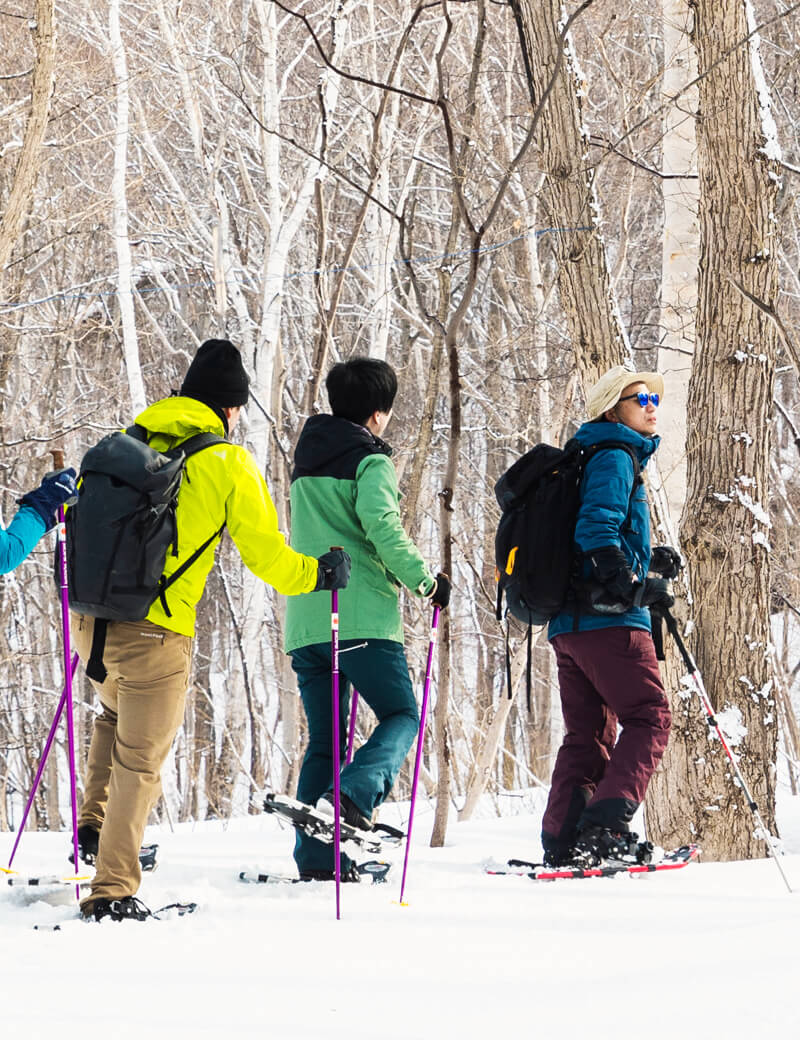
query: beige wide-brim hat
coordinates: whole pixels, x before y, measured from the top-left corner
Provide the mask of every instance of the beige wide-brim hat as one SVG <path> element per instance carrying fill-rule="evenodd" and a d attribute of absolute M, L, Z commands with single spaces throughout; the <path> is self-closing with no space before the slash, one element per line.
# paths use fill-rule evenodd
<path fill-rule="evenodd" d="M 634 372 L 620 365 L 609 370 L 592 386 L 587 395 L 587 412 L 590 420 L 594 420 L 617 404 L 625 389 L 635 383 L 644 383 L 650 392 L 657 393 L 663 398 L 664 392 L 664 379 L 658 372 Z"/>

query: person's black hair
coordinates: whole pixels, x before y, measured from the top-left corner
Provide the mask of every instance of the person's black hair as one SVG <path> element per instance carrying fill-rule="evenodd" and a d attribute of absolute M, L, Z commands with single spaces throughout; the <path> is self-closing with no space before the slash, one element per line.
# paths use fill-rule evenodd
<path fill-rule="evenodd" d="M 391 366 L 382 360 L 365 357 L 357 357 L 335 364 L 327 374 L 326 386 L 332 414 L 361 425 L 376 411 L 387 413 L 391 410 L 397 391 L 397 377 Z"/>

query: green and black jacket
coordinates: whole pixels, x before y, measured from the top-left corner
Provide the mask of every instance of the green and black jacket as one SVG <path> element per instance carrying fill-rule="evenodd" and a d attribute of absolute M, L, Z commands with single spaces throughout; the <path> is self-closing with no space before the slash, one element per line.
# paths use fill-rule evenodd
<path fill-rule="evenodd" d="M 347 588 L 339 592 L 340 639 L 380 638 L 403 643 L 403 627 L 397 591 L 401 584 L 420 597 L 431 594 L 435 580 L 401 523 L 396 473 L 390 458 L 391 448 L 364 427 L 337 417 L 323 414 L 312 416 L 305 424 L 297 445 L 291 489 L 291 546 L 300 553 L 318 557 L 334 546 L 342 546 L 352 557 L 352 574 Z M 288 652 L 307 645 L 331 640 L 331 597 L 329 592 L 317 592 L 287 601 L 285 648 Z"/>

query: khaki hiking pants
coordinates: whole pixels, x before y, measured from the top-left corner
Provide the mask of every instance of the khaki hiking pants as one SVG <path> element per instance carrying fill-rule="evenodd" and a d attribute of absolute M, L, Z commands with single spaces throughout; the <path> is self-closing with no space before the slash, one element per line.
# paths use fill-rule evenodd
<path fill-rule="evenodd" d="M 104 710 L 96 717 L 89 751 L 84 800 L 78 826 L 89 825 L 100 831 L 99 850 L 90 894 L 81 904 L 85 910 L 98 898 L 116 899 L 137 893 L 142 878 L 138 855 L 148 817 L 161 792 L 160 771 L 182 720 L 190 673 L 192 639 L 146 621 L 136 622 L 109 622 L 103 660 L 108 675 L 102 684 L 92 681 Z M 90 656 L 94 618 L 72 614 L 73 645 L 84 665 Z"/>

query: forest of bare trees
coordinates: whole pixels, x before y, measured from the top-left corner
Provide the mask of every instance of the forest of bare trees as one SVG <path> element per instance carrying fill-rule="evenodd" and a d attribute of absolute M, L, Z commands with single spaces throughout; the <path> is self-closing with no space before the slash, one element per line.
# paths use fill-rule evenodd
<path fill-rule="evenodd" d="M 534 632 L 531 705 L 525 696 L 525 631 L 510 625 L 512 696 L 506 692 L 506 626 L 494 618 L 494 481 L 518 454 L 537 441 L 563 442 L 583 419 L 583 389 L 613 363 L 663 371 L 666 381 L 659 469 L 648 475 L 658 541 L 680 545 L 686 561 L 675 611 L 763 814 L 774 833 L 777 786 L 798 793 L 800 735 L 792 701 L 800 705 L 800 570 L 793 535 L 800 505 L 800 4 L 782 0 L 581 0 L 81 0 L 20 0 L 0 6 L 0 467 L 5 525 L 18 499 L 49 467 L 49 449 L 62 446 L 73 465 L 102 434 L 130 423 L 144 404 L 172 392 L 202 339 L 225 335 L 242 348 L 254 392 L 238 433 L 262 466 L 286 532 L 292 449 L 305 417 L 326 407 L 323 376 L 333 362 L 360 353 L 388 359 L 402 384 L 388 436 L 395 449 L 406 524 L 434 567 L 454 575 L 454 603 L 442 620 L 435 699 L 421 782 L 436 806 L 433 842 L 443 843 L 451 807 L 464 819 L 508 793 L 546 786 L 561 728 L 553 663 L 544 632 Z M 173 822 L 246 813 L 262 788 L 293 790 L 305 735 L 293 674 L 281 649 L 283 605 L 224 540 L 201 607 L 185 722 L 166 770 L 160 813 Z M 59 606 L 52 576 L 52 543 L 47 540 L 1 583 L 0 829 L 14 828 L 63 685 Z M 694 836 L 713 859 L 761 856 L 765 849 L 671 648 L 664 669 L 675 719 L 671 745 L 647 798 L 650 831 L 666 844 Z M 60 742 L 35 805 L 33 826 L 59 829 L 70 813 L 65 753 Z M 412 601 L 405 606 L 411 676 L 421 681 L 428 631 L 426 611 Z M 96 704 L 84 678 L 77 683 L 78 756 L 82 763 Z M 407 767 L 394 795 L 408 795 Z"/>

